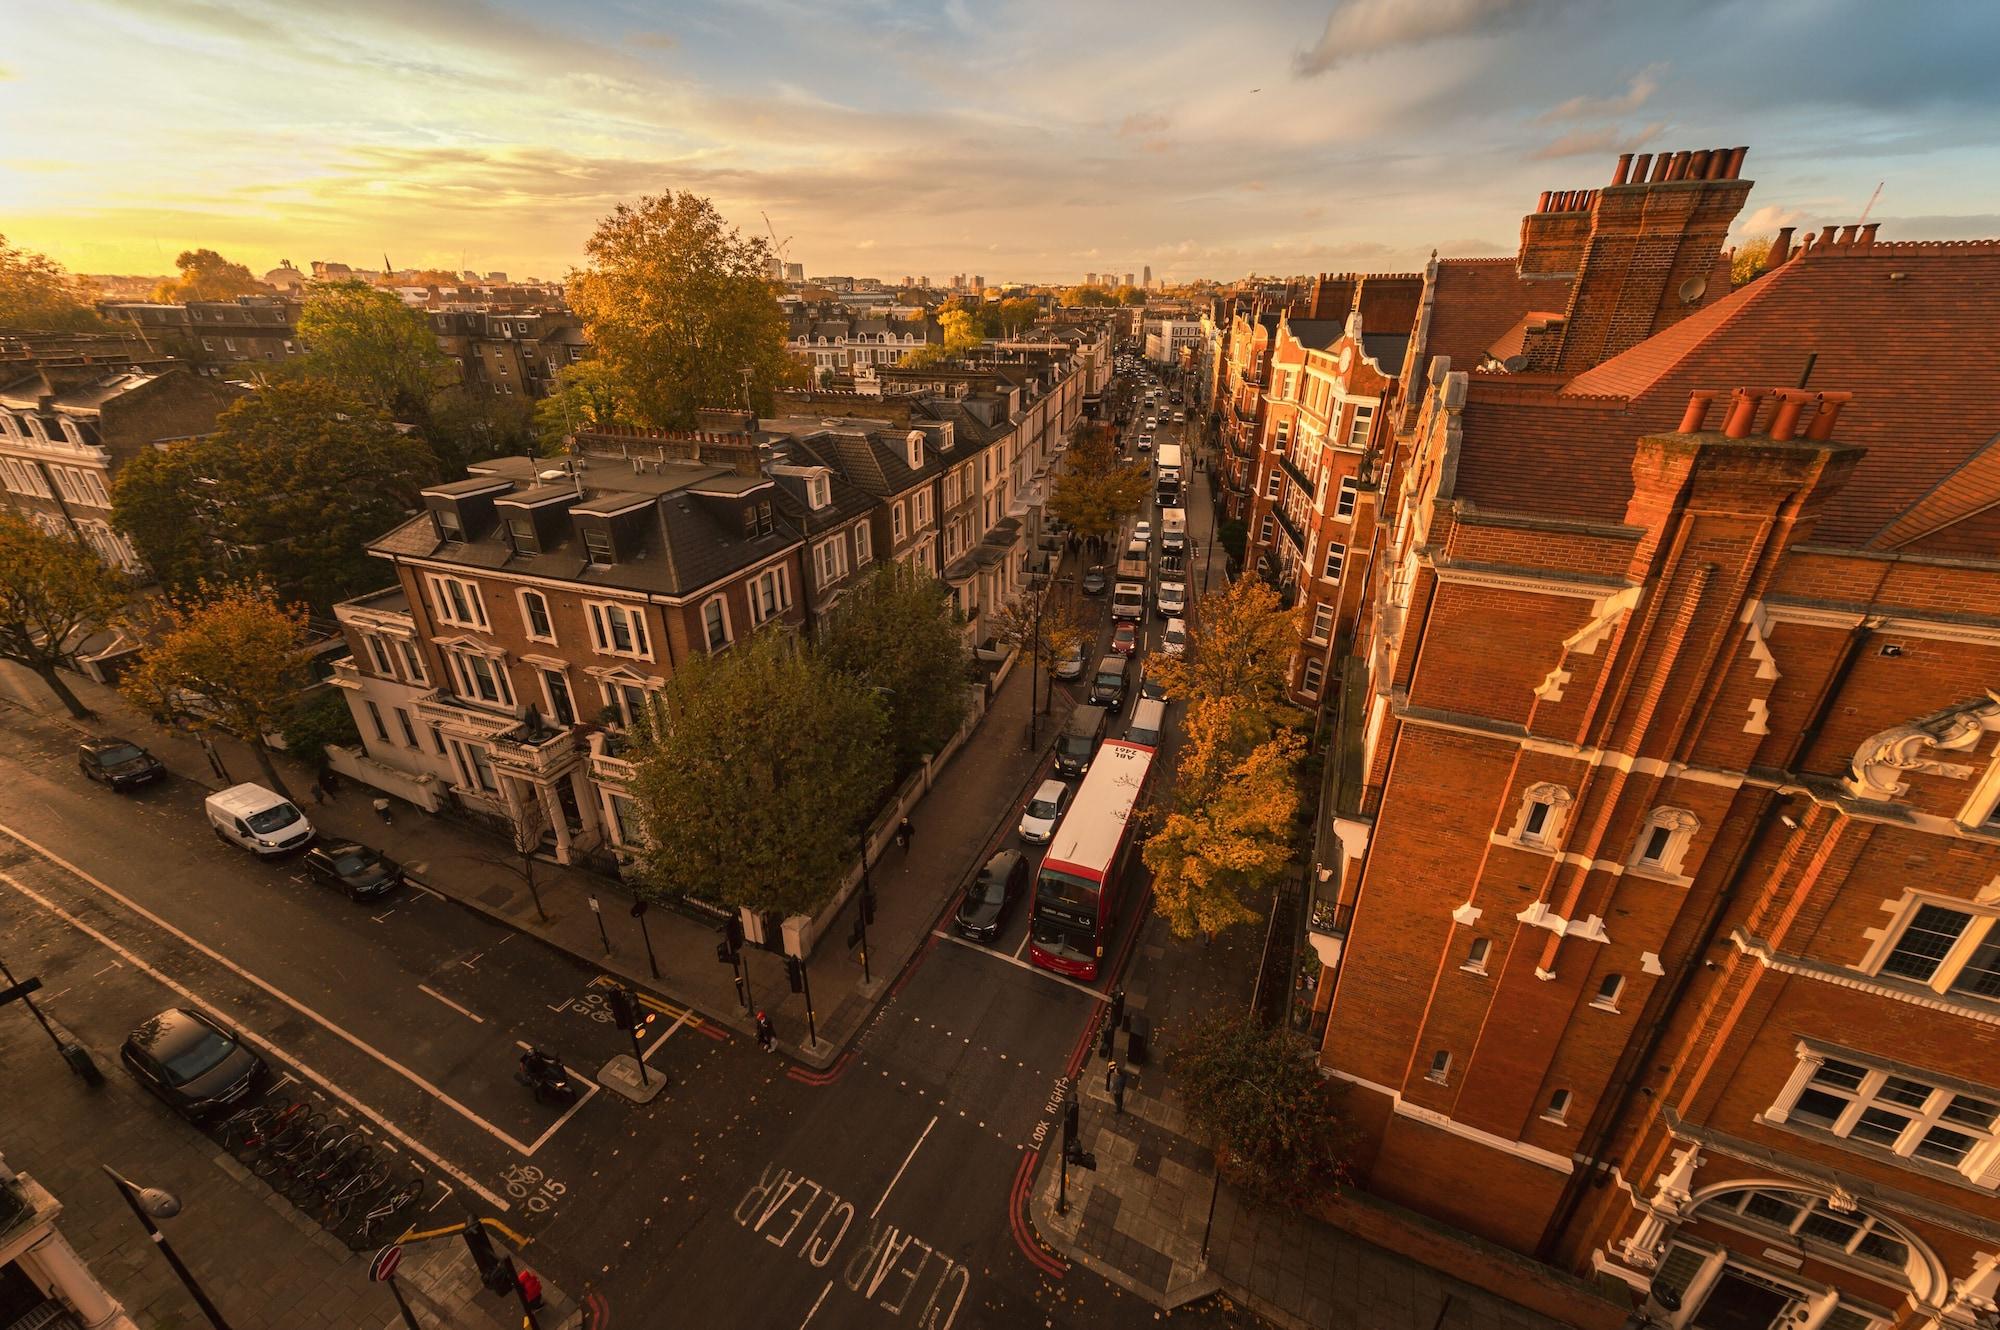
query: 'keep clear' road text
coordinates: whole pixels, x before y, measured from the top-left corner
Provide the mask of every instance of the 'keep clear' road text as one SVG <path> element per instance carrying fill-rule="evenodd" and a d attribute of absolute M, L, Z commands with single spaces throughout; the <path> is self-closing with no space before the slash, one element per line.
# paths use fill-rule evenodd
<path fill-rule="evenodd" d="M 856 1226 L 856 1204 L 809 1178 L 770 1164 L 733 1211 L 736 1221 L 781 1250 L 788 1250 L 817 1270 L 828 1268 L 846 1245 L 845 1257 L 836 1268 L 845 1288 L 897 1317 L 915 1308 L 915 1324 L 921 1330 L 948 1330 L 965 1299 L 970 1283 L 968 1268 L 919 1238 L 879 1219 L 866 1219 L 866 1236 Z M 915 1299 L 919 1289 L 925 1290 L 920 1302 Z"/>

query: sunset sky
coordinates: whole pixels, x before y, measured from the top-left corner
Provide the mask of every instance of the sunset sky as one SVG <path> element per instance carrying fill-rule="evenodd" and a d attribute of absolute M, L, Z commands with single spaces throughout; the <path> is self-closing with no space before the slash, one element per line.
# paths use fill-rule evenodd
<path fill-rule="evenodd" d="M 261 272 L 282 258 L 471 268 L 553 278 L 577 261 L 594 220 L 618 201 L 669 188 L 704 192 L 742 229 L 763 232 L 762 210 L 811 273 L 1076 281 L 1085 270 L 1153 270 L 1166 278 L 1416 266 L 1433 247 L 1459 256 L 1512 252 L 1520 217 L 1541 189 L 1603 185 L 1618 151 L 1747 145 L 1754 190 L 1742 230 L 1853 220 L 1886 181 L 1873 215 L 1886 239 L 2000 235 L 1999 4 L 1816 0 L 1644 3 L 1603 0 L 1255 0 L 1231 5 L 1103 0 L 737 0 L 708 4 L 599 0 L 535 5 L 486 0 L 67 0 L 13 10 L 0 65 L 0 231 L 83 272 L 164 273 L 180 248 L 207 244 Z"/>

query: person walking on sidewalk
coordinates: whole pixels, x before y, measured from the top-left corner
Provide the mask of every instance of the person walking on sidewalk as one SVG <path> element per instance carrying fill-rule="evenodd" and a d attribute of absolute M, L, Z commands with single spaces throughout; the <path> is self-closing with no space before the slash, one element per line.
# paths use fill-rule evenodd
<path fill-rule="evenodd" d="M 909 818 L 905 817 L 900 822 L 896 832 L 896 840 L 900 848 L 907 853 L 914 836 L 914 828 Z"/>
<path fill-rule="evenodd" d="M 1115 1116 L 1123 1116 L 1123 1101 L 1127 1083 L 1127 1077 L 1119 1063 L 1113 1061 L 1108 1064 L 1106 1075 L 1106 1090 L 1113 1099 Z"/>
<path fill-rule="evenodd" d="M 769 1053 L 773 1048 L 775 1033 L 774 1028 L 766 1013 L 760 1010 L 756 1014 L 756 1036 L 760 1050 Z"/>

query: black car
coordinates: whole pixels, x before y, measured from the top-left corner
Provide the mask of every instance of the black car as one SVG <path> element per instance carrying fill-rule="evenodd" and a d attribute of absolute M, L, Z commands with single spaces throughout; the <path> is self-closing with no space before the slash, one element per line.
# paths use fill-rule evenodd
<path fill-rule="evenodd" d="M 355 842 L 337 842 L 318 846 L 308 852 L 304 860 L 305 868 L 318 880 L 341 889 L 355 900 L 373 899 L 391 892 L 403 879 L 399 865 L 374 850 Z"/>
<path fill-rule="evenodd" d="M 121 791 L 159 779 L 167 773 L 164 764 L 147 750 L 123 738 L 105 737 L 84 740 L 79 747 L 79 768 L 85 776 Z"/>
<path fill-rule="evenodd" d="M 1095 596 L 1104 594 L 1108 587 L 1109 579 L 1103 566 L 1094 566 L 1085 573 L 1082 580 L 1082 590 L 1085 595 Z"/>
<path fill-rule="evenodd" d="M 140 1083 L 184 1117 L 197 1120 L 237 1103 L 250 1093 L 265 1075 L 266 1065 L 236 1035 L 195 1012 L 171 1007 L 144 1023 L 123 1042 L 121 1058 Z"/>
<path fill-rule="evenodd" d="M 994 855 L 982 869 L 967 893 L 955 919 L 955 925 L 962 935 L 976 941 L 992 941 L 998 938 L 1016 900 L 1025 894 L 1028 877 L 1028 860 L 1020 851 L 1002 850 Z"/>
<path fill-rule="evenodd" d="M 1139 685 L 1140 697 L 1145 700 L 1166 700 L 1166 693 L 1164 685 L 1148 670 L 1141 676 Z"/>

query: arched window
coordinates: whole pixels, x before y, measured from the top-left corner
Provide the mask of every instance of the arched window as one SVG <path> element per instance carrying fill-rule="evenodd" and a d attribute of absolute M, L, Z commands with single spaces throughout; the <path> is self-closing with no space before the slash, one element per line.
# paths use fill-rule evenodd
<path fill-rule="evenodd" d="M 1559 842 L 1573 798 L 1569 791 L 1560 785 L 1545 782 L 1533 785 L 1524 791 L 1510 838 L 1523 844 L 1541 847 L 1552 846 Z"/>
<path fill-rule="evenodd" d="M 1699 820 L 1688 810 L 1662 807 L 1652 811 L 1641 829 L 1631 862 L 1635 866 L 1675 876 L 1681 875 L 1683 861 L 1693 836 L 1700 828 Z"/>

